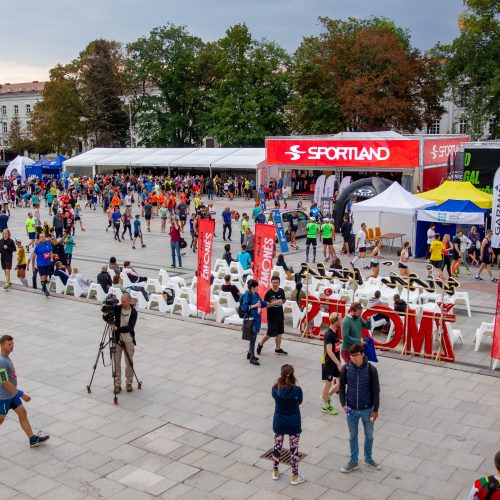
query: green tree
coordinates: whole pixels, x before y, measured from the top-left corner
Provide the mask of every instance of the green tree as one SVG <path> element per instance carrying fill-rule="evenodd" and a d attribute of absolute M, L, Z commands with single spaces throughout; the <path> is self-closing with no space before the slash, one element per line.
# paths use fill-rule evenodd
<path fill-rule="evenodd" d="M 85 133 L 85 124 L 82 119 L 83 113 L 83 105 L 76 89 L 75 81 L 67 77 L 67 69 L 59 65 L 50 71 L 49 81 L 45 85 L 41 101 L 36 104 L 30 119 L 33 151 L 39 154 L 45 154 L 53 152 L 69 155 L 78 148 L 78 137 L 83 137 Z"/>
<path fill-rule="evenodd" d="M 289 132 L 289 126 L 285 110 L 289 100 L 291 89 L 291 60 L 288 54 L 275 43 L 264 40 L 257 41 L 253 39 L 246 25 L 240 24 L 230 27 L 226 32 L 226 36 L 215 43 L 208 46 L 209 52 L 206 60 L 212 60 L 212 85 L 208 92 L 209 97 L 202 121 L 202 126 L 210 136 L 214 137 L 221 146 L 264 146 L 265 136 L 285 134 Z"/>
<path fill-rule="evenodd" d="M 205 92 L 207 87 L 208 66 L 204 63 L 201 53 L 205 46 L 201 39 L 190 34 L 185 27 L 168 24 L 152 30 L 148 38 L 143 37 L 128 45 L 127 80 L 134 96 L 134 115 L 136 127 L 141 138 L 140 145 L 152 147 L 180 147 L 201 144 L 204 135 L 198 124 L 200 115 L 203 111 L 206 100 Z"/>
<path fill-rule="evenodd" d="M 294 87 L 296 91 L 292 108 L 294 129 L 303 133 L 332 133 L 344 130 L 363 131 L 389 129 L 412 132 L 440 116 L 443 110 L 439 103 L 441 89 L 436 74 L 436 64 L 411 47 L 409 33 L 386 18 L 371 17 L 363 20 L 350 18 L 346 21 L 326 18 L 319 18 L 325 31 L 317 37 L 305 38 L 295 55 Z"/>
<path fill-rule="evenodd" d="M 435 57 L 443 59 L 442 75 L 451 99 L 464 110 L 464 116 L 470 124 L 470 132 L 473 138 L 482 138 L 485 124 L 489 121 L 493 124 L 491 138 L 500 138 L 500 23 L 499 19 L 500 7 L 498 0 L 464 0 L 465 10 L 459 18 L 460 35 L 449 45 L 437 45 L 432 51 Z"/>
<path fill-rule="evenodd" d="M 21 121 L 17 115 L 11 120 L 10 124 L 8 136 L 8 145 L 10 150 L 18 154 L 23 155 L 25 151 L 30 148 L 30 143 L 28 131 L 23 128 Z"/>

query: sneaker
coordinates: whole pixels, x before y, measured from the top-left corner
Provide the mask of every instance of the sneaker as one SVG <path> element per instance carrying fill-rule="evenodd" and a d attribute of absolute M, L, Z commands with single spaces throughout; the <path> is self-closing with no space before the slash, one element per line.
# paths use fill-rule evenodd
<path fill-rule="evenodd" d="M 263 347 L 264 346 L 259 343 L 257 346 L 256 351 L 258 355 L 261 355 L 262 349 Z"/>
<path fill-rule="evenodd" d="M 279 349 L 275 349 L 275 354 L 282 355 L 287 355 L 288 353 L 281 348 Z"/>
<path fill-rule="evenodd" d="M 142 248 L 146 247 L 145 243 L 143 246 L 142 244 Z"/>
<path fill-rule="evenodd" d="M 375 470 L 380 470 L 382 469 L 381 465 L 376 462 L 372 459 L 368 460 L 365 460 L 364 463 L 366 465 L 372 469 Z"/>
<path fill-rule="evenodd" d="M 130 247 L 133 249 L 136 249 L 136 247 L 134 246 Z"/>
<path fill-rule="evenodd" d="M 43 292 L 47 298 L 48 297 L 50 296 L 50 293 L 48 289 L 44 289 L 46 290 L 43 290 Z"/>
<path fill-rule="evenodd" d="M 170 268 L 176 268 L 176 265 L 172 264 L 171 263 Z"/>
<path fill-rule="evenodd" d="M 297 485 L 305 482 L 306 481 L 305 477 L 299 474 L 295 475 L 292 475 L 291 482 L 292 485 Z"/>
<path fill-rule="evenodd" d="M 11 286 L 10 285 L 9 283 L 5 283 L 4 287 L 2 288 L 7 289 Z"/>
<path fill-rule="evenodd" d="M 495 283 L 499 282 L 498 281 L 498 279 L 493 277 L 492 279 L 491 277 L 491 281 Z"/>
<path fill-rule="evenodd" d="M 337 413 L 337 412 L 333 407 L 331 404 L 327 406 L 322 405 L 324 406 L 321 407 L 321 411 L 324 413 L 331 415 L 336 415 Z"/>
<path fill-rule="evenodd" d="M 183 268 L 180 264 L 180 266 L 178 266 L 178 269 L 182 269 Z M 175 267 L 175 266 L 174 265 L 174 267 Z"/>
<path fill-rule="evenodd" d="M 251 357 L 250 360 L 250 364 L 256 365 L 260 365 L 260 363 L 257 357 Z"/>
<path fill-rule="evenodd" d="M 483 278 L 478 275 L 474 277 L 476 278 L 474 279 L 479 280 L 483 280 Z"/>
<path fill-rule="evenodd" d="M 316 260 L 314 258 L 312 262 L 315 263 L 316 263 Z"/>
<path fill-rule="evenodd" d="M 274 480 L 278 480 L 279 478 L 279 472 L 273 470 L 272 475 L 272 479 Z"/>
<path fill-rule="evenodd" d="M 354 470 L 358 469 L 358 464 L 350 460 L 348 464 L 345 466 L 341 468 L 341 472 L 344 473 L 349 473 L 353 471 Z"/>
<path fill-rule="evenodd" d="M 49 440 L 50 436 L 46 435 L 44 437 L 40 431 L 35 437 L 34 440 L 30 439 L 30 447 L 33 448 L 37 447 L 43 444 L 48 440 Z"/>

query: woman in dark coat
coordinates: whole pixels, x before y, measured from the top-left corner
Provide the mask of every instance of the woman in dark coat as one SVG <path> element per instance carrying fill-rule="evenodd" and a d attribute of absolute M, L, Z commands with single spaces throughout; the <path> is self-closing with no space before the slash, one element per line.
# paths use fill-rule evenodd
<path fill-rule="evenodd" d="M 293 366 L 286 364 L 281 367 L 281 374 L 272 389 L 272 396 L 275 401 L 275 411 L 273 421 L 273 429 L 275 436 L 273 454 L 273 472 L 272 476 L 273 480 L 279 480 L 279 475 L 278 470 L 284 435 L 289 435 L 292 472 L 291 484 L 296 485 L 305 481 L 304 477 L 298 474 L 299 453 L 298 448 L 301 431 L 301 416 L 299 407 L 303 400 L 303 396 L 302 389 L 296 383 Z"/>
<path fill-rule="evenodd" d="M 5 275 L 5 283 L 4 288 L 7 289 L 11 286 L 10 283 L 10 274 L 12 267 L 13 255 L 16 251 L 16 246 L 14 242 L 11 238 L 10 232 L 7 228 L 2 231 L 2 237 L 0 240 L 0 254 L 1 266 L 4 271 Z"/>

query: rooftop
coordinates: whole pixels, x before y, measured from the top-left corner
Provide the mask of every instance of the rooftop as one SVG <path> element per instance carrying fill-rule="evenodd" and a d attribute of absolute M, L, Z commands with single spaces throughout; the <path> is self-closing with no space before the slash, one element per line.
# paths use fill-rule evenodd
<path fill-rule="evenodd" d="M 11 94 L 39 93 L 43 91 L 46 82 L 33 81 L 33 82 L 11 84 L 11 83 L 0 84 L 0 95 Z"/>

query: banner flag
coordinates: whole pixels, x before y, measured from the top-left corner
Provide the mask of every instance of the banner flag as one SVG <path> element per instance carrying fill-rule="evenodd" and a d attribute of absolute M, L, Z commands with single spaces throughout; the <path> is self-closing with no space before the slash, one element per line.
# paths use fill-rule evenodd
<path fill-rule="evenodd" d="M 492 342 L 490 366 L 490 368 L 493 364 L 493 360 L 500 360 L 500 280 L 498 284 L 497 293 L 496 312 L 494 324 L 494 330 Z"/>
<path fill-rule="evenodd" d="M 280 210 L 272 210 L 273 219 L 276 230 L 277 237 L 280 244 L 281 250 L 284 253 L 288 252 L 289 250 L 288 244 L 286 238 L 286 233 L 284 227 Z"/>
<path fill-rule="evenodd" d="M 198 239 L 197 286 L 197 310 L 208 314 L 210 310 L 211 268 L 212 254 L 215 225 L 215 220 L 200 219 L 198 222 Z"/>
<path fill-rule="evenodd" d="M 262 300 L 270 287 L 273 267 L 273 256 L 276 231 L 275 226 L 266 224 L 261 224 L 257 223 L 255 226 L 254 261 L 254 278 L 259 284 L 257 291 Z M 267 322 L 267 318 L 266 309 L 262 309 L 262 322 Z"/>
<path fill-rule="evenodd" d="M 491 248 L 500 248 L 500 168 L 498 168 L 495 174 L 493 182 L 493 189 L 492 222 L 492 226 L 493 234 L 491 240 Z"/>

